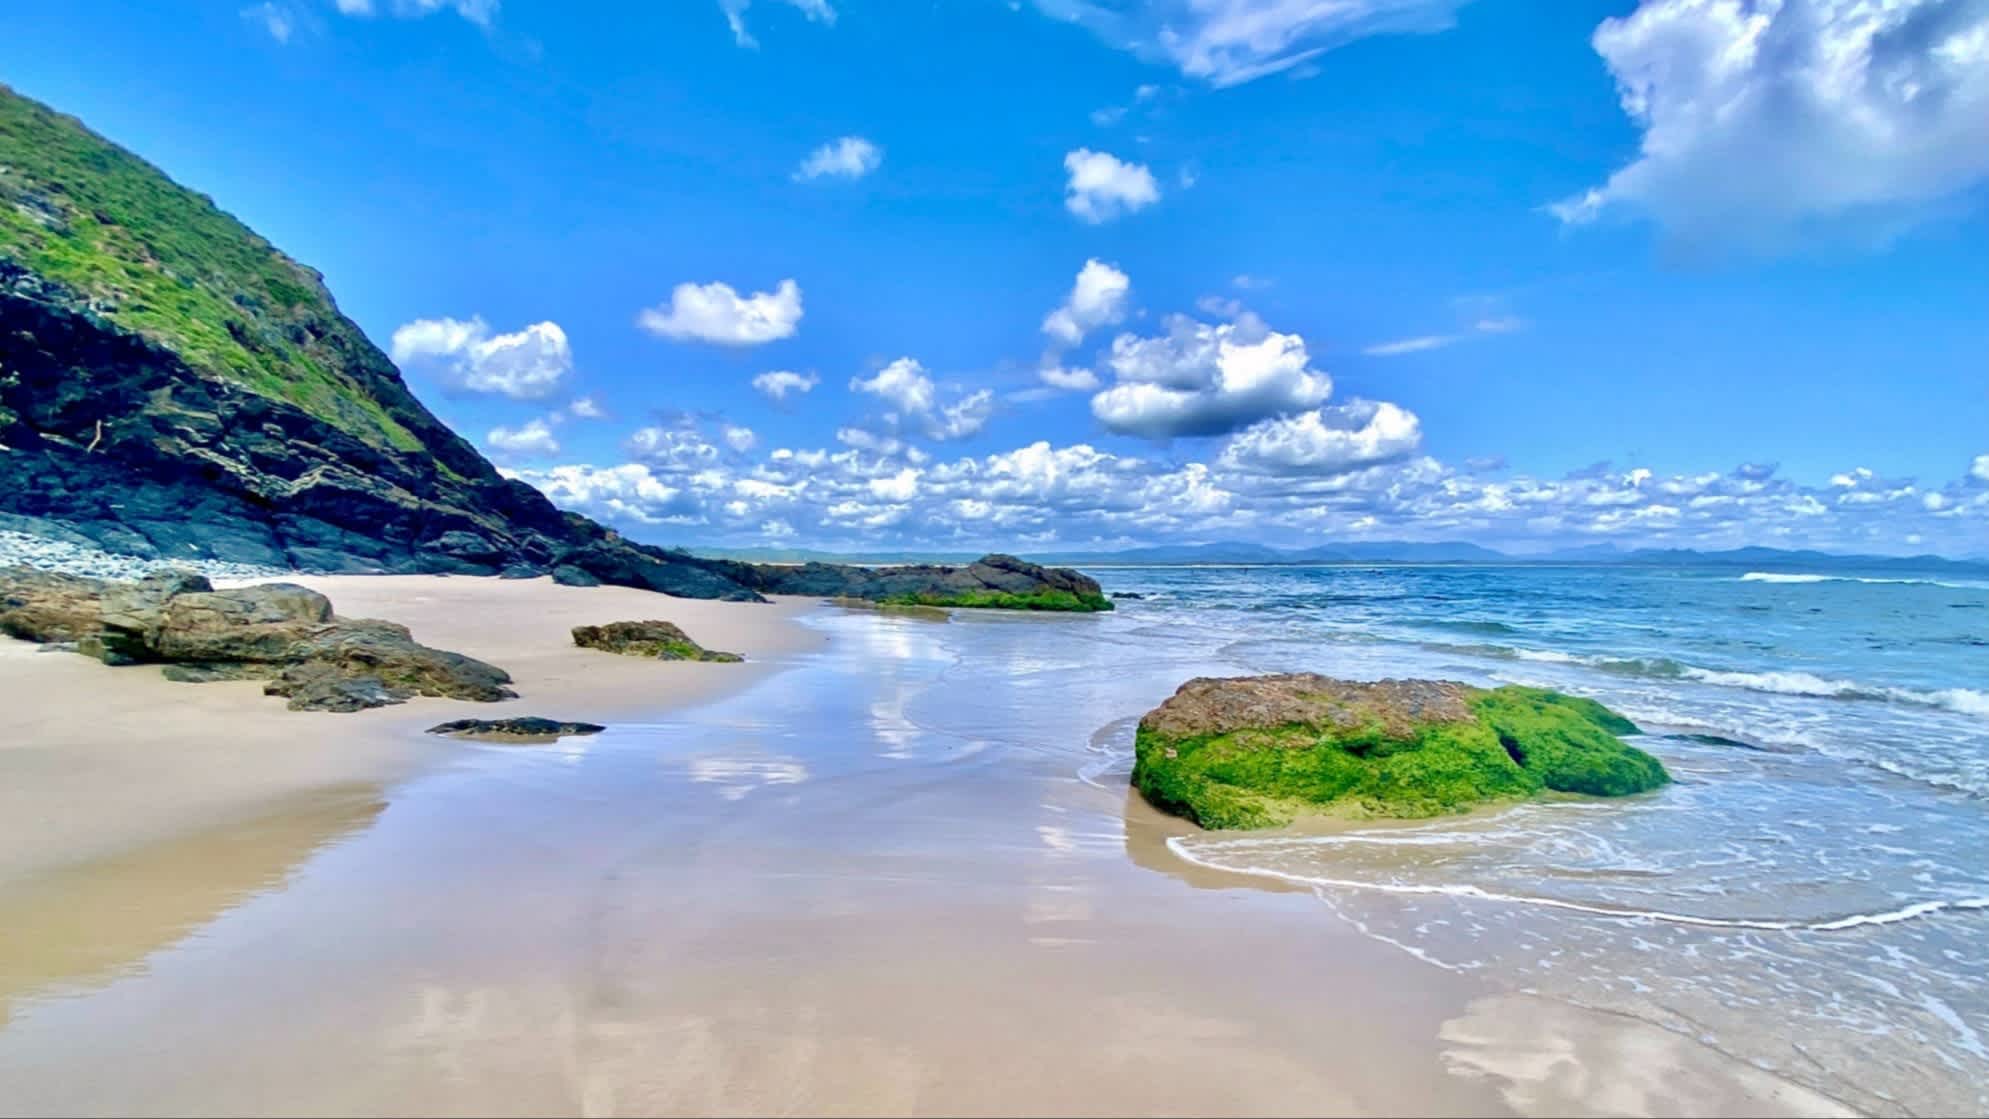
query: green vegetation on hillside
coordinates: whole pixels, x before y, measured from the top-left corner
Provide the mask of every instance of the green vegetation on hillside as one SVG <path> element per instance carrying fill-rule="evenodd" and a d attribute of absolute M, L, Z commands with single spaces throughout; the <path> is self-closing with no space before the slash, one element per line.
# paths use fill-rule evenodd
<path fill-rule="evenodd" d="M 296 406 L 373 445 L 416 451 L 422 446 L 345 367 L 345 354 L 361 352 L 367 344 L 340 316 L 316 274 L 291 260 L 204 197 L 175 184 L 156 168 L 63 116 L 0 85 L 0 254 L 96 303 L 106 319 L 173 349 L 191 368 Z"/>
<path fill-rule="evenodd" d="M 1476 694 L 1469 702 L 1475 720 L 1426 722 L 1405 734 L 1373 724 L 1344 728 L 1296 724 L 1173 738 L 1142 725 L 1136 739 L 1135 786 L 1154 804 L 1213 829 L 1278 827 L 1304 815 L 1424 817 L 1462 811 L 1486 803 L 1521 799 L 1548 790 L 1614 797 L 1665 785 L 1670 779 L 1659 760 L 1615 737 L 1636 731 L 1634 724 L 1594 702 L 1540 689 L 1510 686 Z"/>

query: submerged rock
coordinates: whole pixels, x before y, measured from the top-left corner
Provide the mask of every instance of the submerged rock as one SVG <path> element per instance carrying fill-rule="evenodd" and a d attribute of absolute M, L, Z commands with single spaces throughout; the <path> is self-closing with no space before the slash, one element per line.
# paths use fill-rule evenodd
<path fill-rule="evenodd" d="M 559 737 L 596 734 L 606 729 L 604 725 L 574 721 L 559 721 L 538 717 L 515 717 L 495 720 L 463 719 L 451 721 L 429 728 L 427 733 L 460 737 L 499 740 L 551 740 Z"/>
<path fill-rule="evenodd" d="M 1670 781 L 1660 761 L 1616 737 L 1637 732 L 1636 725 L 1596 702 L 1542 689 L 1512 686 L 1488 690 L 1448 681 L 1402 680 L 1356 683 L 1308 673 L 1223 679 L 1194 678 L 1140 721 L 1132 783 L 1152 804 L 1211 828 L 1271 828 L 1308 815 L 1421 817 L 1465 810 L 1482 803 L 1525 798 L 1548 790 L 1616 797 L 1654 789 Z"/>
<path fill-rule="evenodd" d="M 648 657 L 656 659 L 735 663 L 744 660 L 738 654 L 705 649 L 672 622 L 659 620 L 649 620 L 574 627 L 571 634 L 576 645 L 624 655 Z"/>
<path fill-rule="evenodd" d="M 23 568 L 0 568 L 0 633 L 43 642 L 75 641 L 75 650 L 111 665 L 163 664 L 166 678 L 178 681 L 267 680 L 266 694 L 286 697 L 294 710 L 349 711 L 401 702 L 416 695 L 488 701 L 512 698 L 506 671 L 473 658 L 419 644 L 405 627 L 380 620 L 338 618 L 326 596 L 300 586 L 279 583 L 217 591 L 200 575 L 169 570 L 130 583 L 52 575 Z"/>

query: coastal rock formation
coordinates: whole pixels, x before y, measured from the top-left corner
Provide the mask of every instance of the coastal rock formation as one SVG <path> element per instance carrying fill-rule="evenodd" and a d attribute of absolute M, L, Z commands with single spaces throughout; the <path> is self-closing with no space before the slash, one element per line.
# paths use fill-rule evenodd
<path fill-rule="evenodd" d="M 301 571 L 545 575 L 571 586 L 620 585 L 697 598 L 757 601 L 766 593 L 927 596 L 953 604 L 1096 610 L 1095 584 L 1069 571 L 1026 577 L 1012 560 L 995 556 L 967 568 L 781 568 L 709 559 L 631 541 L 583 516 L 561 512 L 534 488 L 504 476 L 412 396 L 394 365 L 336 306 L 317 272 L 293 261 L 212 203 L 71 119 L 0 86 L 0 526 L 138 557 L 232 562 Z"/>
<path fill-rule="evenodd" d="M 744 660 L 738 654 L 705 649 L 692 639 L 679 627 L 669 621 L 649 620 L 574 627 L 572 637 L 577 646 L 630 656 L 650 657 L 655 659 L 735 663 Z"/>
<path fill-rule="evenodd" d="M 1635 724 L 1593 701 L 1542 689 L 1510 686 L 1487 690 L 1447 681 L 1403 680 L 1357 683 L 1311 674 L 1192 679 L 1139 722 L 1133 784 L 1154 805 L 1212 828 L 1276 827 L 1306 815 L 1422 817 L 1464 810 L 1482 803 L 1525 798 L 1547 790 L 1616 797 L 1658 788 L 1670 780 L 1660 761 L 1617 737 L 1638 732 Z"/>
<path fill-rule="evenodd" d="M 991 554 L 965 566 L 923 565 L 869 568 L 813 563 L 792 567 L 757 566 L 751 584 L 764 593 L 814 595 L 863 599 L 885 604 L 942 607 L 977 607 L 1066 612 L 1108 611 L 1114 607 L 1095 580 L 1070 569 L 1044 567 L 1009 555 Z"/>
<path fill-rule="evenodd" d="M 167 678 L 184 682 L 250 679 L 266 680 L 265 694 L 287 697 L 292 710 L 350 711 L 402 702 L 416 695 L 487 701 L 511 698 L 508 673 L 483 661 L 418 644 L 404 626 L 379 620 L 338 618 L 326 596 L 296 585 L 271 584 L 216 591 L 203 575 L 164 571 L 134 582 L 118 582 L 0 567 L 0 633 L 37 642 L 73 642 L 76 650 L 111 665 L 163 664 Z"/>
<path fill-rule="evenodd" d="M 463 719 L 446 722 L 430 728 L 427 733 L 433 734 L 500 741 L 552 741 L 560 737 L 596 734 L 606 729 L 604 725 L 574 721 L 560 721 L 533 716 L 491 720 Z"/>

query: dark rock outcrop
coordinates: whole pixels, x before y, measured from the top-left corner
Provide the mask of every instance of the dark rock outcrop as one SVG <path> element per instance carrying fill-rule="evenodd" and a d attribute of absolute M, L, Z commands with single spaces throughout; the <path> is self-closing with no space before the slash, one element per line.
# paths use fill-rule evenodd
<path fill-rule="evenodd" d="M 1593 701 L 1542 689 L 1509 686 L 1488 690 L 1448 681 L 1392 680 L 1362 684 L 1311 674 L 1192 679 L 1139 722 L 1132 784 L 1155 806 L 1216 829 L 1277 826 L 1307 815 L 1420 817 L 1465 810 L 1484 803 L 1524 798 L 1548 791 L 1619 797 L 1656 788 L 1670 781 L 1660 761 L 1617 737 L 1638 732 L 1633 723 Z"/>
<path fill-rule="evenodd" d="M 705 649 L 670 621 L 647 620 L 575 627 L 571 633 L 576 646 L 624 655 L 670 660 L 736 663 L 744 659 L 737 654 Z"/>
<path fill-rule="evenodd" d="M 288 698 L 292 710 L 350 711 L 400 702 L 417 695 L 488 701 L 512 698 L 504 670 L 463 655 L 418 644 L 405 627 L 381 620 L 338 618 L 324 595 L 292 584 L 271 584 L 217 591 L 202 576 L 173 570 L 128 583 L 49 574 L 20 567 L 0 568 L 0 633 L 40 642 L 74 642 L 76 651 L 113 665 L 162 664 L 167 678 L 191 683 L 249 679 L 267 680 L 265 693 Z"/>
<path fill-rule="evenodd" d="M 565 736 L 592 735 L 607 729 L 603 725 L 584 722 L 551 720 L 541 717 L 528 716 L 493 720 L 465 719 L 451 721 L 429 728 L 428 733 L 433 734 L 501 741 L 549 741 Z"/>
<path fill-rule="evenodd" d="M 965 566 L 921 565 L 870 568 L 816 563 L 787 567 L 754 564 L 737 578 L 763 593 L 855 598 L 900 605 L 979 607 L 1078 612 L 1111 610 L 1112 605 L 1095 580 L 1071 569 L 1047 568 L 1009 555 L 993 554 Z"/>

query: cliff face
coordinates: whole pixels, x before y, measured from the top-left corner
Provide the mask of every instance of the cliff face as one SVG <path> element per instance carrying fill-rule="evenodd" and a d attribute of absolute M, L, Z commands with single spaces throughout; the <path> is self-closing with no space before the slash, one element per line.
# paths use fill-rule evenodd
<path fill-rule="evenodd" d="M 764 592 L 882 594 L 888 585 L 867 571 L 823 565 L 800 586 L 787 570 L 711 560 L 628 541 L 582 516 L 561 512 L 531 487 L 508 479 L 415 399 L 388 358 L 340 313 L 316 272 L 292 260 L 201 196 L 68 118 L 0 86 L 0 526 L 84 538 L 109 550 L 150 557 L 230 560 L 306 570 L 539 574 L 652 589 L 690 597 L 756 599 Z M 955 589 L 987 581 L 932 571 L 888 582 L 889 593 L 912 593 L 936 579 Z M 1005 592 L 1029 581 L 1012 571 L 999 575 Z"/>

